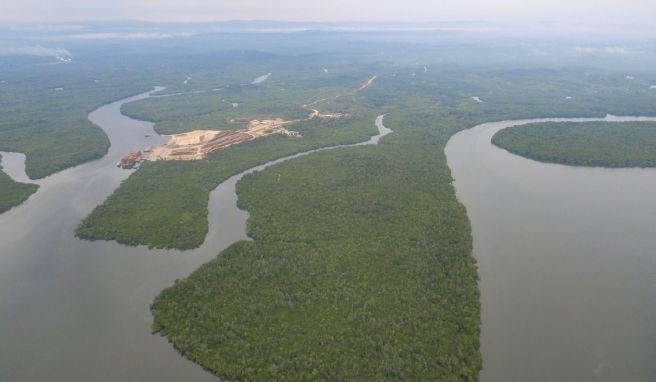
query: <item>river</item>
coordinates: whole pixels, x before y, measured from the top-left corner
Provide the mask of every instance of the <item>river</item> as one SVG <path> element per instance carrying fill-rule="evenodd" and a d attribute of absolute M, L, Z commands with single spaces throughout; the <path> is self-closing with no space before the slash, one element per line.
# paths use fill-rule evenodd
<path fill-rule="evenodd" d="M 466 206 L 473 230 L 474 252 L 479 268 L 482 310 L 481 348 L 483 359 L 482 382 L 547 381 L 652 381 L 656 376 L 656 219 L 656 169 L 615 169 L 574 167 L 537 162 L 514 155 L 491 144 L 490 138 L 500 129 L 531 122 L 560 121 L 588 121 L 597 119 L 541 119 L 487 123 L 455 134 L 447 144 L 446 152 L 458 198 Z M 609 116 L 605 120 L 614 121 L 655 119 Z"/>
<path fill-rule="evenodd" d="M 38 183 L 27 176 L 25 169 L 25 162 L 26 158 L 25 154 L 21 153 L 11 152 L 6 152 L 0 151 L 0 166 L 3 172 L 5 173 L 16 182 L 29 183 Z"/>
<path fill-rule="evenodd" d="M 237 209 L 234 186 L 244 173 L 262 169 L 266 166 L 259 166 L 228 179 L 211 192 L 209 204 L 209 233 L 204 244 L 194 251 L 150 250 L 145 247 L 128 247 L 114 242 L 77 240 L 73 235 L 76 225 L 119 186 L 120 182 L 129 176 L 130 171 L 118 169 L 115 164 L 129 149 L 164 143 L 166 139 L 155 134 L 152 123 L 133 120 L 120 113 L 121 104 L 149 97 L 149 92 L 100 107 L 89 114 L 89 119 L 105 131 L 112 142 L 108 154 L 101 159 L 68 169 L 37 181 L 41 188 L 23 204 L 0 215 L 0 381 L 217 381 L 215 377 L 194 363 L 179 355 L 164 338 L 150 333 L 152 318 L 149 307 L 155 296 L 178 279 L 186 276 L 235 241 L 246 239 L 247 212 Z M 384 128 L 382 115 L 375 120 L 380 134 L 361 144 L 374 144 L 391 130 Z M 11 169 L 20 169 L 20 156 L 14 156 Z M 268 166 L 300 155 L 295 155 L 270 162 Z M 21 179 L 20 170 L 12 171 L 14 176 Z"/>
<path fill-rule="evenodd" d="M 610 169 L 573 167 L 535 162 L 511 154 L 490 144 L 494 132 L 512 125 L 547 120 L 490 122 L 454 135 L 445 149 L 459 199 L 465 204 L 473 227 L 474 249 L 481 277 L 483 381 L 646 381 L 656 375 L 656 278 L 655 238 L 656 234 L 656 169 Z M 114 167 L 116 162 L 130 148 L 162 143 L 165 139 L 154 134 L 151 123 L 133 120 L 120 114 L 121 104 L 148 97 L 147 93 L 103 106 L 89 114 L 89 119 L 104 129 L 113 144 L 105 157 L 61 172 L 35 182 L 42 186 L 26 203 L 0 215 L 0 381 L 122 381 L 145 380 L 170 381 L 216 381 L 215 377 L 181 356 L 160 336 L 150 334 L 150 303 L 161 290 L 199 267 L 236 240 L 247 239 L 245 228 L 247 213 L 236 208 L 235 184 L 243 173 L 228 179 L 210 194 L 209 235 L 201 248 L 186 252 L 129 247 L 112 242 L 77 240 L 73 235 L 74 227 L 131 173 Z M 375 120 L 380 134 L 361 144 L 374 144 L 391 130 L 384 128 L 382 115 Z M 23 159 L 18 155 L 8 159 L 12 169 L 21 169 Z M 12 176 L 22 179 L 21 170 L 12 170 Z"/>

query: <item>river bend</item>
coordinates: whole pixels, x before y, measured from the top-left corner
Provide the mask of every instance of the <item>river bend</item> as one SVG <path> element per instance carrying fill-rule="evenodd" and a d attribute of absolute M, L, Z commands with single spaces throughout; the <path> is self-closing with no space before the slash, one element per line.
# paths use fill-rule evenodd
<path fill-rule="evenodd" d="M 235 183 L 245 174 L 314 151 L 282 158 L 231 177 L 211 192 L 209 203 L 209 233 L 202 247 L 192 251 L 152 250 L 145 247 L 129 247 L 113 242 L 79 240 L 73 236 L 76 225 L 115 190 L 131 173 L 114 165 L 128 149 L 163 143 L 167 140 L 154 132 L 152 123 L 130 119 L 119 112 L 123 104 L 149 97 L 149 92 L 102 106 L 89 114 L 89 119 L 105 131 L 112 143 L 108 154 L 101 159 L 65 170 L 38 181 L 40 189 L 23 204 L 0 215 L 0 339 L 0 381 L 217 381 L 215 377 L 194 363 L 179 355 L 164 338 L 150 333 L 152 318 L 149 307 L 155 296 L 179 278 L 185 277 L 230 244 L 246 238 L 247 213 L 236 207 Z M 375 120 L 380 133 L 362 144 L 376 144 L 379 138 L 392 131 L 383 126 L 383 115 Z M 13 159 L 20 163 L 20 155 Z"/>
<path fill-rule="evenodd" d="M 483 359 L 482 382 L 565 381 L 651 381 L 656 377 L 656 204 L 656 169 L 625 168 L 618 169 L 575 167 L 537 162 L 514 155 L 491 144 L 491 138 L 497 131 L 511 126 L 535 122 L 562 121 L 585 122 L 600 119 L 539 119 L 486 123 L 454 135 L 447 144 L 446 153 L 459 200 L 466 206 L 473 232 L 473 245 L 480 278 L 482 317 L 481 347 Z M 655 118 L 621 117 L 608 116 L 604 121 L 656 121 Z"/>

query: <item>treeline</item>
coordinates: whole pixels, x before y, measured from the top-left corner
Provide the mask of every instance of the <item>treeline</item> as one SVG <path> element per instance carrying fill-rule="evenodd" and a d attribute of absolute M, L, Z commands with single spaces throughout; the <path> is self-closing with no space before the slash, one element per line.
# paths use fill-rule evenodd
<path fill-rule="evenodd" d="M 586 123 L 544 123 L 515 126 L 500 131 L 491 139 L 494 144 L 511 152 L 537 161 L 579 166 L 618 167 L 656 167 L 656 123 L 644 122 L 588 122 Z"/>

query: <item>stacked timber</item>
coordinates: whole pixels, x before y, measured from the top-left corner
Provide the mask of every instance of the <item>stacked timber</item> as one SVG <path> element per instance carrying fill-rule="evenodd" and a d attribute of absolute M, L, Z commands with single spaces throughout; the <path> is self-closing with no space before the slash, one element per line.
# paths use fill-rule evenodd
<path fill-rule="evenodd" d="M 128 153 L 121 158 L 118 166 L 124 169 L 130 169 L 135 167 L 139 163 L 143 160 L 143 156 L 140 150 L 133 149 L 128 151 Z"/>
<path fill-rule="evenodd" d="M 215 136 L 215 137 L 206 143 L 201 147 L 201 152 L 205 154 L 221 150 L 226 148 L 231 145 L 239 143 L 253 139 L 253 136 L 243 131 L 237 130 L 230 130 L 226 131 L 223 131 Z"/>

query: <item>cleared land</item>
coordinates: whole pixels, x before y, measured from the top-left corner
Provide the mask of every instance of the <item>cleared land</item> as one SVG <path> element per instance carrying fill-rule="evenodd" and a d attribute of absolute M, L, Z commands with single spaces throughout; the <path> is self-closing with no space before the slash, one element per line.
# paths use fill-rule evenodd
<path fill-rule="evenodd" d="M 307 118 L 292 120 L 280 118 L 246 119 L 231 119 L 230 123 L 247 123 L 247 128 L 223 131 L 213 130 L 196 130 L 184 133 L 171 135 L 171 139 L 166 145 L 149 147 L 145 150 L 150 153 L 147 159 L 151 161 L 166 160 L 194 160 L 203 159 L 207 154 L 225 149 L 230 146 L 254 139 L 274 134 L 280 134 L 293 137 L 302 137 L 301 133 L 285 129 L 283 125 L 307 121 L 317 118 L 327 120 L 340 119 L 347 116 L 342 113 L 322 113 L 315 105 L 327 101 L 326 97 L 301 106 L 310 112 Z M 346 94 L 352 95 L 371 86 L 378 76 L 374 75 L 355 91 Z M 337 95 L 333 99 L 339 99 L 345 95 Z"/>
<path fill-rule="evenodd" d="M 362 85 L 358 90 L 359 91 L 360 91 L 364 90 L 372 85 L 377 78 L 377 75 L 374 75 L 367 80 L 367 82 Z"/>
<path fill-rule="evenodd" d="M 197 134 L 183 135 L 163 152 L 154 147 L 148 148 L 154 155 L 169 158 L 204 159 L 200 160 L 172 161 L 148 160 L 109 197 L 77 226 L 76 235 L 81 238 L 95 240 L 112 240 L 131 245 L 141 244 L 156 247 L 187 249 L 198 247 L 202 243 L 207 232 L 207 203 L 209 192 L 225 179 L 250 167 L 287 155 L 321 147 L 358 142 L 373 134 L 376 130 L 372 123 L 376 112 L 369 108 L 360 106 L 353 102 L 360 90 L 352 90 L 332 100 L 332 107 L 344 107 L 357 111 L 357 117 L 343 118 L 323 118 L 311 115 L 295 120 L 288 120 L 281 117 L 257 119 L 249 118 L 242 120 L 233 119 L 231 123 L 245 123 L 247 128 L 220 132 L 205 131 Z M 143 213 L 145 208 L 158 217 L 146 217 Z M 302 135 L 304 139 L 290 139 L 282 134 L 296 136 Z M 259 139 L 253 139 L 250 132 L 255 135 L 268 135 Z M 293 126 L 293 131 L 289 128 L 282 128 L 281 124 Z M 158 98 L 158 102 L 167 102 L 167 98 Z M 176 141 L 193 145 L 175 145 Z M 276 131 L 281 134 L 269 134 Z M 221 149 L 230 146 L 230 150 Z"/>
<path fill-rule="evenodd" d="M 288 130 L 281 126 L 292 122 L 278 118 L 276 119 L 261 119 L 249 121 L 249 126 L 245 129 L 228 130 L 224 131 L 210 130 L 197 130 L 186 133 L 171 135 L 168 143 L 162 146 L 157 146 L 146 148 L 149 153 L 147 160 L 153 161 L 164 160 L 196 160 L 203 159 L 207 154 L 225 149 L 233 145 L 258 138 L 274 134 L 280 134 L 288 136 L 301 137 L 300 133 Z"/>
<path fill-rule="evenodd" d="M 650 122 L 591 122 L 587 123 L 545 123 L 516 126 L 502 130 L 495 135 L 492 140 L 494 144 L 511 152 L 537 161 L 579 166 L 618 167 L 656 167 L 656 123 Z"/>
<path fill-rule="evenodd" d="M 327 120 L 334 119 L 339 119 L 344 118 L 349 116 L 348 114 L 333 112 L 332 113 L 326 112 L 322 112 L 316 105 L 330 100 L 327 98 L 323 98 L 314 101 L 311 103 L 302 105 L 302 107 L 310 112 L 308 119 L 318 118 Z M 336 96 L 331 99 L 333 100 L 337 100 L 343 97 L 357 94 L 357 93 L 366 89 L 372 85 L 377 78 L 377 74 L 368 79 L 365 83 L 356 90 L 345 94 L 341 94 Z"/>
<path fill-rule="evenodd" d="M 376 114 L 370 110 L 362 109 L 360 118 L 326 122 L 318 119 L 295 124 L 293 129 L 303 134 L 303 139 L 292 139 L 277 134 L 231 146 L 229 150 L 221 150 L 208 154 L 203 160 L 145 161 L 109 198 L 82 221 L 76 230 L 76 235 L 81 238 L 96 240 L 113 240 L 130 245 L 147 245 L 153 247 L 187 249 L 195 248 L 203 243 L 207 230 L 207 210 L 209 193 L 223 181 L 235 174 L 254 166 L 287 155 L 316 148 L 362 141 L 377 131 L 371 122 Z"/>

